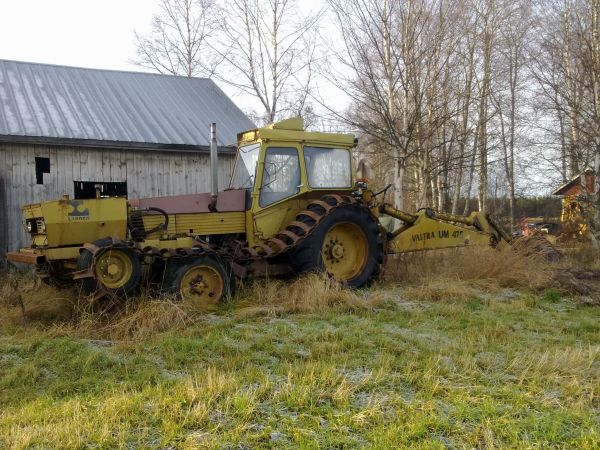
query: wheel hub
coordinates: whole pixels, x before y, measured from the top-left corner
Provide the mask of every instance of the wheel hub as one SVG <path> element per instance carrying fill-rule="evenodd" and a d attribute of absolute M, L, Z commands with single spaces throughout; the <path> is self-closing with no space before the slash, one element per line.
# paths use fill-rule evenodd
<path fill-rule="evenodd" d="M 205 282 L 202 275 L 199 275 L 190 281 L 190 292 L 191 292 L 199 296 L 205 295 L 205 290 L 209 289 L 209 285 Z M 214 292 L 206 292 L 206 294 L 210 297 L 214 296 Z"/>
<path fill-rule="evenodd" d="M 368 257 L 368 241 L 362 229 L 356 223 L 338 223 L 329 229 L 324 239 L 321 254 L 324 267 L 329 274 L 339 281 L 348 281 L 360 274 L 366 264 Z"/>
<path fill-rule="evenodd" d="M 108 265 L 107 272 L 108 274 L 113 276 L 118 274 L 119 272 L 119 268 L 117 264 L 112 263 Z"/>
<path fill-rule="evenodd" d="M 344 255 L 344 248 L 342 244 L 335 244 L 331 249 L 331 255 L 335 260 L 343 259 Z"/>
<path fill-rule="evenodd" d="M 108 288 L 113 289 L 118 289 L 126 285 L 133 275 L 133 265 L 131 260 L 127 254 L 120 250 L 112 249 L 99 255 L 95 263 L 94 271 L 98 281 Z"/>
<path fill-rule="evenodd" d="M 182 299 L 201 307 L 213 305 L 221 298 L 224 288 L 224 281 L 218 271 L 209 265 L 198 264 L 190 267 L 185 273 L 182 278 L 180 288 L 180 294 Z"/>

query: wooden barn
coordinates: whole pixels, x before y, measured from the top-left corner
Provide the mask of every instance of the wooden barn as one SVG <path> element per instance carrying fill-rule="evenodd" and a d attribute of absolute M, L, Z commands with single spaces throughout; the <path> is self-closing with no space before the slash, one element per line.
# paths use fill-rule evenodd
<path fill-rule="evenodd" d="M 203 192 L 209 191 L 209 123 L 216 122 L 220 158 L 219 183 L 221 188 L 227 186 L 234 159 L 237 133 L 255 126 L 210 79 L 191 78 L 144 73 L 89 69 L 0 60 L 0 264 L 6 251 L 16 249 L 28 242 L 23 228 L 20 208 L 23 204 L 58 198 L 65 193 L 74 199 L 95 197 L 95 185 L 100 184 L 104 195 L 116 195 L 134 198 Z"/>

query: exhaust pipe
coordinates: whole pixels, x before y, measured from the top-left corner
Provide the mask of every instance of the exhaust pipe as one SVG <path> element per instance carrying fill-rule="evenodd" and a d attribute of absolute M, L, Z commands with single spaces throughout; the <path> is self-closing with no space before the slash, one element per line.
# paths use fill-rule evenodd
<path fill-rule="evenodd" d="M 218 155 L 217 150 L 216 127 L 216 123 L 210 123 L 210 134 L 211 138 L 210 143 L 210 166 L 211 200 L 209 206 L 209 210 L 213 212 L 217 212 L 216 207 L 218 192 Z"/>

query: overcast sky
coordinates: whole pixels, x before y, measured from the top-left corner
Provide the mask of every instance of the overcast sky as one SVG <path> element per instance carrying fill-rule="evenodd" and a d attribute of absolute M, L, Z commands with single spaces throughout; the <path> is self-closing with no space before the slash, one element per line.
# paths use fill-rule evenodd
<path fill-rule="evenodd" d="M 134 31 L 143 34 L 149 31 L 152 17 L 158 10 L 158 0 L 0 0 L 0 59 L 6 59 L 93 68 L 144 71 L 130 62 L 136 55 Z M 253 99 L 241 96 L 226 86 L 220 85 L 241 108 L 250 109 L 255 104 Z M 323 5 L 324 0 L 299 0 L 301 7 L 316 10 Z M 328 102 L 339 105 L 347 102 L 336 92 Z"/>
<path fill-rule="evenodd" d="M 135 55 L 134 29 L 143 32 L 148 30 L 152 16 L 156 10 L 157 0 L 0 0 L 0 58 L 86 67 L 129 70 L 138 70 L 128 62 Z"/>

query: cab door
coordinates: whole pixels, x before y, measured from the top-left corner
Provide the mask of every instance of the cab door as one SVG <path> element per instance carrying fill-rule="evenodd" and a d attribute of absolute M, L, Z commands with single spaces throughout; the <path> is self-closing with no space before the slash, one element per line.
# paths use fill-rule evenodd
<path fill-rule="evenodd" d="M 306 184 L 304 179 L 303 160 L 300 147 L 296 144 L 284 144 L 278 143 L 265 147 L 264 152 L 264 157 L 259 167 L 259 188 L 254 200 L 253 209 L 254 235 L 254 239 L 261 240 L 273 236 L 294 219 L 301 207 L 300 195 L 305 189 Z"/>

